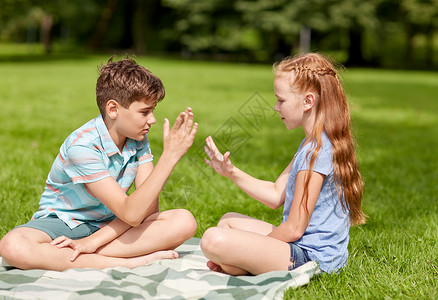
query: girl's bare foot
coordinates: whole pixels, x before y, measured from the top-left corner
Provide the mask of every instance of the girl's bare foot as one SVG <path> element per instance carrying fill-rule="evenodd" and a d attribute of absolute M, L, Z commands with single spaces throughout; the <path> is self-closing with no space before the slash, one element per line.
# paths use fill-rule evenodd
<path fill-rule="evenodd" d="M 221 266 L 211 261 L 209 261 L 208 260 L 207 265 L 211 271 L 219 272 L 221 273 L 225 273 L 221 267 Z"/>
<path fill-rule="evenodd" d="M 131 258 L 127 258 L 128 267 L 131 268 L 139 266 L 145 265 L 153 261 L 164 259 L 175 259 L 179 257 L 179 255 L 176 251 L 172 250 L 167 250 L 165 251 L 159 251 L 155 252 L 145 255 Z"/>

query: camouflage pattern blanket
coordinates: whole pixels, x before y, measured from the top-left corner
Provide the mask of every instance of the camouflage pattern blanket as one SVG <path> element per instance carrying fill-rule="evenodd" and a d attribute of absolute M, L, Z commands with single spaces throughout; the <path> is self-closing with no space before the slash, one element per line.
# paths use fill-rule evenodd
<path fill-rule="evenodd" d="M 173 260 L 164 260 L 153 262 L 147 265 L 131 269 L 119 267 L 101 270 L 95 269 L 70 269 L 63 272 L 40 270 L 32 270 L 24 271 L 8 266 L 5 262 L 1 262 L 0 271 L 0 299 L 144 299 L 282 299 L 285 290 L 291 287 L 295 288 L 307 284 L 312 277 L 321 273 L 318 264 L 312 261 L 293 271 L 281 271 L 271 272 L 256 276 L 232 276 L 210 271 L 206 265 L 207 260 L 203 255 L 199 245 L 200 239 L 192 238 L 176 249 L 180 253 L 180 258 Z"/>

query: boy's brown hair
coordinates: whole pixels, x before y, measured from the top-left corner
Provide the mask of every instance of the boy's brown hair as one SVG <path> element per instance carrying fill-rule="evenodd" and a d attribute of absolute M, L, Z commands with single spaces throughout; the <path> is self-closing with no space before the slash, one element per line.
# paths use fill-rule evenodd
<path fill-rule="evenodd" d="M 108 63 L 99 67 L 99 75 L 96 86 L 96 98 L 98 107 L 103 117 L 105 116 L 105 108 L 107 101 L 112 99 L 116 101 L 126 109 L 134 102 L 147 100 L 156 103 L 162 100 L 165 95 L 165 90 L 161 80 L 146 68 L 137 64 L 133 59 L 128 58 L 113 62 L 113 58 L 110 58 Z"/>

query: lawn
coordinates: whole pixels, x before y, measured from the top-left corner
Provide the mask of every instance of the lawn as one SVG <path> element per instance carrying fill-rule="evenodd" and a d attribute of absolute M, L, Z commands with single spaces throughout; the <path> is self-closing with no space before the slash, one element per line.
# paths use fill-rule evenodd
<path fill-rule="evenodd" d="M 369 217 L 367 224 L 351 229 L 349 266 L 336 275 L 325 275 L 312 280 L 308 286 L 286 292 L 286 299 L 299 298 L 343 298 L 414 298 L 433 299 L 438 297 L 438 205 L 437 201 L 438 161 L 435 156 L 438 152 L 438 73 L 429 72 L 353 69 L 344 71 L 344 84 L 351 104 L 352 120 L 358 145 L 358 154 L 366 187 L 363 203 L 364 210 Z M 173 121 L 179 112 L 191 105 L 200 128 L 192 148 L 176 167 L 160 197 L 160 209 L 183 207 L 191 210 L 198 222 L 197 238 L 208 228 L 214 226 L 224 212 L 233 211 L 243 213 L 277 224 L 281 221 L 281 209 L 274 211 L 251 199 L 227 180 L 212 172 L 204 162 L 202 150 L 205 138 L 212 134 L 222 151 L 231 150 L 233 163 L 254 176 L 273 181 L 289 163 L 304 135 L 302 130 L 287 131 L 273 110 L 275 102 L 272 89 L 272 68 L 268 65 L 255 65 L 181 61 L 172 59 L 141 57 L 137 60 L 163 79 L 167 96 L 156 108 L 157 121 L 149 135 L 155 162 L 159 158 L 162 146 L 162 126 L 164 116 Z M 83 58 L 15 61 L 0 60 L 0 212 L 0 236 L 15 226 L 26 222 L 37 208 L 46 176 L 62 142 L 70 132 L 98 114 L 94 94 L 98 65 L 107 60 L 107 56 L 92 56 Z"/>

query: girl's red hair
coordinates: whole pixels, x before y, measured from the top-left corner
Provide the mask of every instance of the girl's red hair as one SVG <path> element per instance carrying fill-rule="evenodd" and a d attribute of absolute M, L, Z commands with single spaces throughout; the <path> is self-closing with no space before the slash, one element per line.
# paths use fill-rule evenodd
<path fill-rule="evenodd" d="M 274 65 L 274 71 L 277 77 L 283 73 L 293 72 L 295 80 L 290 83 L 293 90 L 300 93 L 313 92 L 318 98 L 315 106 L 316 112 L 315 125 L 311 134 L 307 139 L 315 145 L 309 152 L 310 158 L 310 165 L 305 184 L 305 190 L 303 198 L 307 203 L 309 183 L 315 161 L 321 146 L 321 133 L 325 132 L 333 146 L 333 159 L 335 183 L 344 209 L 348 209 L 350 213 L 350 220 L 353 225 L 365 223 L 366 217 L 361 208 L 361 202 L 364 186 L 359 169 L 355 149 L 356 145 L 350 129 L 350 116 L 349 107 L 336 68 L 327 58 L 320 54 L 314 52 L 286 59 Z"/>

